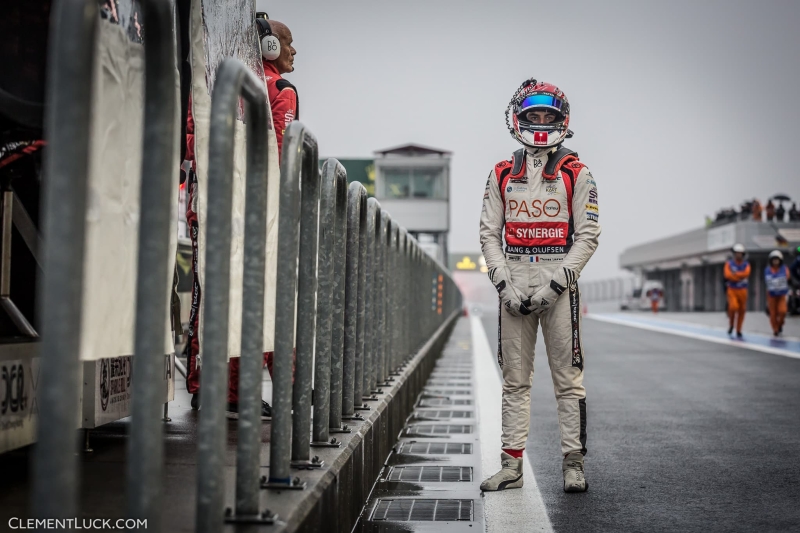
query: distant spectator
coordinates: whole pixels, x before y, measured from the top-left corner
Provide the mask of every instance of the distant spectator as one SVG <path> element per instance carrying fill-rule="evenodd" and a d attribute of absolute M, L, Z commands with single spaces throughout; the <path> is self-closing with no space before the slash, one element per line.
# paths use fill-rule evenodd
<path fill-rule="evenodd" d="M 746 220 L 750 218 L 752 211 L 753 203 L 748 201 L 744 201 L 741 206 L 740 217 L 741 220 Z"/>
<path fill-rule="evenodd" d="M 794 222 L 800 221 L 800 212 L 797 207 L 796 203 L 793 203 L 791 208 L 789 211 L 789 221 Z"/>
<path fill-rule="evenodd" d="M 783 222 L 785 217 L 786 211 L 781 202 L 778 206 L 776 210 L 776 221 L 781 222 Z"/>
<path fill-rule="evenodd" d="M 754 199 L 752 209 L 752 220 L 761 222 L 762 218 L 762 207 L 758 199 Z"/>
<path fill-rule="evenodd" d="M 770 222 L 774 220 L 776 212 L 775 210 L 775 206 L 772 201 L 773 200 L 769 200 L 766 206 L 766 219 Z"/>

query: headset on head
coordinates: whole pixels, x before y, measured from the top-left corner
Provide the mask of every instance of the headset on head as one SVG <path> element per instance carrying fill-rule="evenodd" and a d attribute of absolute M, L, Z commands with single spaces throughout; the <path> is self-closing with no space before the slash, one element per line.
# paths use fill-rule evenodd
<path fill-rule="evenodd" d="M 277 59 L 280 54 L 281 48 L 279 39 L 273 34 L 268 21 L 268 16 L 266 12 L 256 12 L 256 23 L 260 39 L 262 56 L 265 60 L 272 61 Z"/>

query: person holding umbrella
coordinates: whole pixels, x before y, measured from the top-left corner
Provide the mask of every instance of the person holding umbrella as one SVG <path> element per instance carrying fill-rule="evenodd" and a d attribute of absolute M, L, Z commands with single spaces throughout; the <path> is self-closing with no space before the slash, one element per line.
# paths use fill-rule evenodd
<path fill-rule="evenodd" d="M 786 211 L 782 204 L 783 203 L 779 203 L 777 208 L 776 211 L 776 221 L 779 222 L 783 222 L 785 217 Z"/>
<path fill-rule="evenodd" d="M 777 222 L 782 222 L 785 220 L 786 210 L 782 204 L 791 200 L 789 196 L 785 194 L 776 194 L 770 199 L 779 202 L 775 212 L 775 217 Z"/>

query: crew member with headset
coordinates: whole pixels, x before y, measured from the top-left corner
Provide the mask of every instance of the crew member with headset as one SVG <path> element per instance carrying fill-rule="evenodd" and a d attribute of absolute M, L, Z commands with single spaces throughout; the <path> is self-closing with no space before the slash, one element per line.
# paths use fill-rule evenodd
<path fill-rule="evenodd" d="M 787 313 L 787 296 L 789 292 L 789 280 L 791 276 L 788 268 L 784 263 L 783 255 L 779 250 L 774 250 L 769 255 L 769 263 L 765 268 L 764 272 L 765 278 L 765 284 L 768 293 L 767 302 L 767 308 L 769 312 L 771 326 L 775 337 L 777 337 L 782 333 L 785 317 Z"/>
<path fill-rule="evenodd" d="M 728 335 L 732 335 L 735 325 L 737 339 L 743 339 L 742 331 L 748 296 L 748 280 L 751 270 L 749 262 L 745 260 L 745 247 L 737 242 L 732 248 L 733 257 L 726 262 L 724 268 L 724 277 L 726 281 L 729 323 Z"/>
<path fill-rule="evenodd" d="M 267 13 L 257 12 L 256 21 L 261 47 L 264 71 L 267 84 L 268 96 L 272 112 L 273 122 L 277 138 L 279 155 L 282 149 L 283 135 L 290 122 L 300 117 L 297 90 L 290 82 L 282 78 L 282 74 L 293 72 L 294 68 L 293 64 L 296 51 L 292 45 L 293 38 L 290 29 L 284 24 L 275 20 L 269 20 Z"/>
<path fill-rule="evenodd" d="M 259 38 L 269 101 L 278 145 L 278 155 L 280 160 L 284 133 L 290 122 L 298 117 L 298 101 L 296 88 L 280 75 L 294 71 L 293 63 L 296 52 L 292 45 L 293 38 L 290 29 L 284 24 L 275 20 L 269 20 L 266 12 L 257 12 L 255 20 Z M 229 417 L 235 417 L 238 413 L 238 394 L 240 357 L 232 357 L 229 361 L 228 411 Z M 272 376 L 273 351 L 264 353 L 264 362 Z M 262 418 L 266 419 L 271 418 L 271 406 L 262 400 Z"/>
<path fill-rule="evenodd" d="M 260 45 L 268 95 L 277 139 L 279 158 L 284 134 L 289 123 L 299 116 L 297 92 L 293 85 L 281 77 L 281 74 L 292 72 L 296 51 L 292 45 L 292 34 L 286 25 L 278 21 L 268 19 L 267 13 L 257 12 L 255 22 Z M 192 396 L 191 405 L 193 409 L 199 409 L 200 368 L 197 364 L 199 349 L 198 327 L 202 293 L 197 274 L 198 263 L 197 259 L 199 223 L 196 206 L 196 195 L 197 181 L 194 172 L 195 165 L 194 146 L 194 123 L 190 105 L 187 122 L 186 149 L 186 160 L 192 163 L 189 175 L 189 196 L 186 214 L 193 246 L 192 266 L 194 275 L 189 334 L 186 350 L 187 358 L 187 390 Z M 232 357 L 229 361 L 229 374 L 227 414 L 229 418 L 238 418 L 238 391 L 240 358 Z M 261 416 L 262 420 L 271 420 L 271 407 L 267 402 L 262 400 Z M 266 352 L 263 357 L 271 375 L 272 369 L 273 352 Z"/>

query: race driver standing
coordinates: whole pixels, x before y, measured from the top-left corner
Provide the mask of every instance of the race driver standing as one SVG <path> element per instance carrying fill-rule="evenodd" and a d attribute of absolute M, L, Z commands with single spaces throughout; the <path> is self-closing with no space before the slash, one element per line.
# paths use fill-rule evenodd
<path fill-rule="evenodd" d="M 561 438 L 562 467 L 565 492 L 584 492 L 588 487 L 584 475 L 584 457 L 586 453 L 586 407 L 583 383 L 584 355 L 581 333 L 580 295 L 577 282 L 581 272 L 597 247 L 600 230 L 597 186 L 592 175 L 574 152 L 561 145 L 569 136 L 570 106 L 564 93 L 554 85 L 529 79 L 522 84 L 513 96 L 506 113 L 506 122 L 513 137 L 524 146 L 510 160 L 498 163 L 487 180 L 480 225 L 480 239 L 490 278 L 500 296 L 498 358 L 503 374 L 501 470 L 480 484 L 484 492 L 523 487 L 523 454 L 529 431 L 530 401 L 535 345 L 540 323 L 543 333 L 556 396 Z"/>

